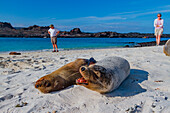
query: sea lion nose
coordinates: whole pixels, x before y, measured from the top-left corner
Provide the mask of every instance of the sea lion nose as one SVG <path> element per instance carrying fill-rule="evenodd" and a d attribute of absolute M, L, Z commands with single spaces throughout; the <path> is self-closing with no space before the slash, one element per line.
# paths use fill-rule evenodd
<path fill-rule="evenodd" d="M 81 71 L 85 71 L 85 67 L 83 67 L 82 66 Z"/>

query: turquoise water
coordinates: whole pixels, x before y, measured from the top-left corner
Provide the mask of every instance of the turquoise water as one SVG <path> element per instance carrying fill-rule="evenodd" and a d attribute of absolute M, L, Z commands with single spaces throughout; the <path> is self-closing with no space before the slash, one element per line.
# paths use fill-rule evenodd
<path fill-rule="evenodd" d="M 140 38 L 58 38 L 58 43 L 59 50 L 76 49 L 84 49 L 103 48 L 108 48 L 123 47 L 126 45 L 134 46 L 136 43 L 145 42 L 155 41 L 155 38 L 146 38 L 148 39 Z M 5 38 L 1 37 L 0 40 L 0 52 L 17 51 L 33 51 L 37 50 L 50 51 L 52 50 L 52 46 L 50 38 L 11 38 Z M 165 40 L 170 39 L 170 38 L 161 38 L 161 40 Z"/>

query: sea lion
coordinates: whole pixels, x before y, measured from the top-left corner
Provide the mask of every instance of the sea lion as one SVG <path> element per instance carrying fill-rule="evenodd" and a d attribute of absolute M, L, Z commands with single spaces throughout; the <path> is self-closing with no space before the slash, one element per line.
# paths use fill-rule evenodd
<path fill-rule="evenodd" d="M 104 59 L 99 61 L 95 64 L 93 64 L 89 66 L 81 66 L 79 70 L 82 76 L 82 78 L 77 79 L 76 82 L 79 85 L 81 85 L 89 89 L 96 91 L 100 93 L 105 93 L 110 92 L 114 90 L 119 87 L 119 86 L 128 76 L 130 72 L 130 66 L 127 60 L 124 59 L 119 57 L 108 57 Z"/>
<path fill-rule="evenodd" d="M 9 55 L 21 55 L 21 53 L 15 52 L 10 52 Z"/>
<path fill-rule="evenodd" d="M 163 52 L 164 52 L 166 56 L 170 56 L 170 38 L 166 43 L 163 48 Z"/>
<path fill-rule="evenodd" d="M 92 58 L 89 59 L 91 60 L 85 59 L 78 59 L 73 62 L 67 64 L 55 71 L 45 76 L 40 78 L 40 79 L 36 81 L 35 86 L 35 88 L 39 89 L 40 91 L 44 93 L 48 93 L 53 91 L 57 91 L 72 85 L 75 84 L 76 84 L 76 79 L 80 78 L 81 76 L 81 74 L 79 72 L 79 68 L 82 66 L 87 66 L 91 64 L 97 62 Z"/>

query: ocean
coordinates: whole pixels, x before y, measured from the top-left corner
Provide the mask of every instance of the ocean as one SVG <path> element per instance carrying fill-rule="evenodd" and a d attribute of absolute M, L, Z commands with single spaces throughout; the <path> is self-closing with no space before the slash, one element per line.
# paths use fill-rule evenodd
<path fill-rule="evenodd" d="M 85 49 L 110 48 L 118 48 L 123 47 L 127 45 L 132 46 L 136 45 L 137 43 L 144 42 L 149 42 L 157 40 L 154 38 L 58 38 L 57 41 L 57 43 L 59 50 L 68 50 L 81 49 Z M 11 38 L 0 37 L 0 52 L 19 51 L 38 51 L 36 50 L 45 51 L 50 51 L 52 50 L 52 46 L 50 38 L 21 38 L 9 37 Z M 166 40 L 170 39 L 170 38 L 161 38 L 161 40 Z"/>

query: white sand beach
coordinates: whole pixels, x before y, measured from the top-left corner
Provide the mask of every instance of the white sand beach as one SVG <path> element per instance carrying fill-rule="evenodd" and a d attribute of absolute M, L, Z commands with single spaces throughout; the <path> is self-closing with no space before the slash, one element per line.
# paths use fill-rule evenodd
<path fill-rule="evenodd" d="M 57 53 L 47 52 L 25 52 L 21 55 L 15 56 L 8 55 L 8 53 L 0 53 L 0 112 L 3 113 L 70 113 L 170 113 L 170 57 L 166 56 L 163 52 L 163 46 L 157 46 L 153 47 L 131 48 L 96 49 L 86 50 L 77 50 L 61 51 Z M 96 92 L 90 90 L 82 86 L 74 85 L 62 90 L 46 94 L 41 93 L 40 91 L 34 88 L 34 84 L 39 78 L 56 70 L 66 64 L 73 61 L 78 58 L 87 58 L 94 57 L 97 61 L 109 56 L 117 56 L 125 58 L 129 61 L 131 67 L 131 71 L 129 76 L 121 85 L 118 89 L 110 93 L 104 94 L 100 94 Z"/>

